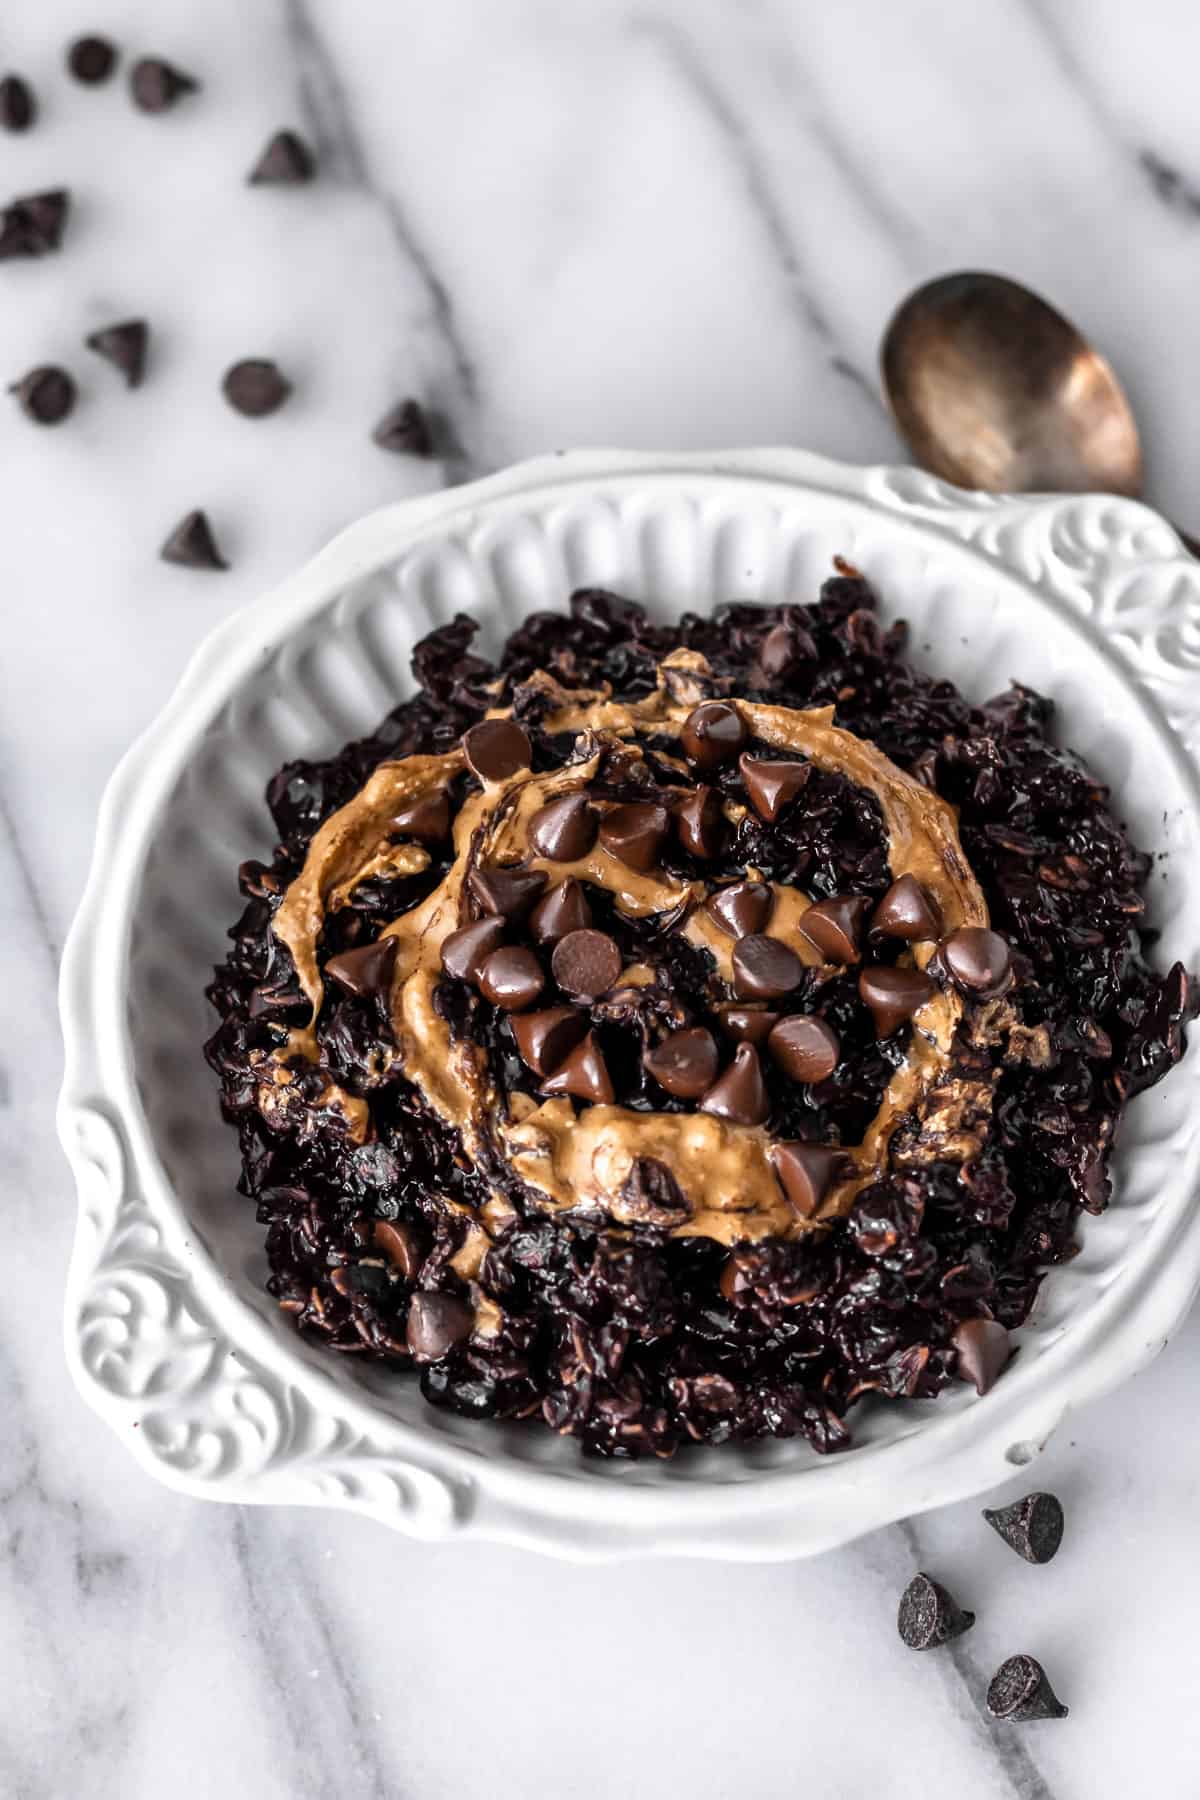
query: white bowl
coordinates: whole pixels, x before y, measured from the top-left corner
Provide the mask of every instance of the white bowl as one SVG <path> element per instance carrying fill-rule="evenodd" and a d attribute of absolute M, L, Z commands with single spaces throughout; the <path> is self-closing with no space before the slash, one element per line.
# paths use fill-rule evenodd
<path fill-rule="evenodd" d="M 479 618 L 490 648 L 531 608 L 560 607 L 576 585 L 611 585 L 665 616 L 732 598 L 813 599 L 837 552 L 861 567 L 877 587 L 885 614 L 911 621 L 913 657 L 982 699 L 1016 677 L 1056 700 L 1060 734 L 1114 785 L 1135 840 L 1164 856 L 1151 881 L 1152 922 L 1164 933 L 1156 958 L 1200 961 L 1200 570 L 1156 514 L 1108 497 L 998 498 L 963 494 L 911 470 L 847 468 L 789 451 L 674 457 L 587 452 L 534 462 L 472 486 L 391 507 L 352 527 L 302 572 L 209 637 L 163 714 L 115 773 L 102 807 L 92 875 L 65 954 L 60 1001 L 68 1056 L 58 1126 L 78 1180 L 80 1215 L 65 1307 L 69 1362 L 82 1391 L 154 1475 L 198 1497 L 353 1508 L 414 1535 L 491 1537 L 581 1559 L 668 1553 L 765 1560 L 816 1552 L 900 1517 L 987 1489 L 1033 1457 L 1068 1411 L 1133 1373 L 1162 1346 L 1200 1285 L 1200 1053 L 1132 1105 L 1121 1136 L 1114 1205 L 1082 1226 L 1083 1253 L 1048 1277 L 1013 1367 L 983 1400 L 963 1386 L 935 1401 L 861 1409 L 854 1450 L 821 1460 L 799 1440 L 685 1453 L 669 1464 L 583 1461 L 576 1444 L 541 1429 L 467 1421 L 424 1404 L 415 1381 L 309 1348 L 262 1290 L 265 1263 L 252 1206 L 233 1194 L 238 1158 L 199 1049 L 212 1023 L 201 993 L 237 908 L 236 865 L 272 843 L 263 784 L 288 757 L 325 755 L 372 726 L 411 686 L 408 659 L 416 639 L 461 608 Z"/>

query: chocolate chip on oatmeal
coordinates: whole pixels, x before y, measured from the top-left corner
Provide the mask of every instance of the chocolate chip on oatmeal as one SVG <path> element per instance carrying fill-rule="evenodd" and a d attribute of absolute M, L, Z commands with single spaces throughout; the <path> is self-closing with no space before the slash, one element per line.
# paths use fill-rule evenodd
<path fill-rule="evenodd" d="M 808 784 L 811 774 L 811 763 L 773 759 L 756 759 L 743 754 L 739 762 L 739 769 L 751 804 L 758 817 L 769 824 L 775 822 L 782 812 Z"/>
<path fill-rule="evenodd" d="M 802 914 L 798 928 L 828 962 L 847 964 L 857 961 L 861 950 L 863 923 L 869 902 L 865 898 L 854 896 L 836 896 L 816 903 Z"/>
<path fill-rule="evenodd" d="M 809 632 L 796 624 L 784 622 L 772 628 L 763 638 L 758 655 L 758 666 L 767 681 L 777 681 L 787 674 L 801 662 L 816 660 L 818 654 L 815 642 Z"/>
<path fill-rule="evenodd" d="M 674 807 L 674 815 L 677 835 L 682 847 L 700 860 L 707 860 L 719 854 L 724 836 L 724 817 L 719 793 L 707 786 L 700 786 L 686 799 Z"/>
<path fill-rule="evenodd" d="M 780 940 L 761 934 L 752 934 L 738 939 L 732 954 L 733 987 L 739 998 L 768 999 L 779 997 L 793 990 L 803 978 L 804 965 L 798 955 Z"/>
<path fill-rule="evenodd" d="M 654 868 L 661 845 L 669 830 L 670 816 L 665 806 L 651 802 L 632 802 L 618 806 L 605 816 L 599 830 L 600 842 L 609 854 L 627 866 L 642 873 Z"/>
<path fill-rule="evenodd" d="M 468 888 L 483 910 L 515 922 L 525 917 L 546 887 L 547 877 L 544 871 L 502 867 L 473 868 L 468 875 Z"/>
<path fill-rule="evenodd" d="M 597 814 L 584 793 L 564 796 L 545 805 L 535 812 L 529 823 L 529 839 L 531 847 L 537 854 L 554 861 L 573 862 L 585 856 L 595 843 L 599 822 Z"/>
<path fill-rule="evenodd" d="M 937 954 L 957 987 L 973 996 L 982 999 L 997 998 L 1006 991 L 1012 980 L 1012 962 L 1010 950 L 1004 939 L 987 927 L 967 926 L 954 931 L 940 943 Z"/>
<path fill-rule="evenodd" d="M 887 937 L 910 941 L 923 941 L 936 938 L 941 926 L 940 912 L 935 902 L 924 887 L 910 873 L 904 873 L 894 881 L 872 913 L 870 929 Z"/>
<path fill-rule="evenodd" d="M 477 983 L 484 997 L 503 1010 L 517 1012 L 525 1010 L 539 998 L 545 986 L 545 976 L 534 952 L 519 946 L 501 946 L 490 953 L 479 967 Z"/>
<path fill-rule="evenodd" d="M 778 1013 L 749 1007 L 730 1006 L 718 1009 L 717 1016 L 724 1030 L 735 1040 L 758 1044 L 767 1039 L 779 1018 Z"/>
<path fill-rule="evenodd" d="M 236 411 L 246 417 L 259 418 L 271 415 L 282 407 L 292 392 L 291 386 L 274 361 L 264 358 L 245 358 L 228 368 L 222 382 L 222 391 L 227 402 Z"/>
<path fill-rule="evenodd" d="M 470 1308 L 454 1296 L 442 1293 L 419 1291 L 413 1295 L 410 1304 L 406 1332 L 407 1346 L 415 1360 L 421 1363 L 437 1361 L 470 1335 L 474 1324 L 474 1316 Z"/>
<path fill-rule="evenodd" d="M 19 75 L 10 73 L 0 79 L 0 128 L 12 133 L 20 133 L 30 128 L 36 118 L 36 103 L 31 89 L 26 81 Z"/>
<path fill-rule="evenodd" d="M 462 744 L 468 765 L 480 781 L 486 783 L 503 782 L 532 766 L 532 752 L 529 737 L 523 728 L 512 719 L 490 719 L 472 726 L 463 736 Z"/>
<path fill-rule="evenodd" d="M 709 701 L 697 706 L 685 720 L 681 734 L 682 747 L 689 760 L 701 770 L 713 769 L 730 760 L 739 752 L 748 735 L 746 727 L 736 708 L 722 701 Z"/>
<path fill-rule="evenodd" d="M 1013 1350 L 1007 1329 L 993 1319 L 971 1318 L 960 1322 L 953 1335 L 952 1343 L 957 1355 L 957 1372 L 959 1379 L 973 1384 L 980 1396 L 985 1395 L 993 1386 L 1010 1359 Z"/>
<path fill-rule="evenodd" d="M 374 1222 L 372 1233 L 373 1243 L 407 1280 L 415 1280 L 425 1260 L 422 1234 L 412 1223 L 379 1219 Z"/>
<path fill-rule="evenodd" d="M 590 928 L 573 930 L 559 940 L 553 951 L 551 965 L 555 981 L 566 992 L 580 999 L 594 999 L 605 993 L 614 985 L 621 973 L 623 961 L 619 947 L 613 938 L 606 933 Z"/>
<path fill-rule="evenodd" d="M 676 1098 L 697 1099 L 711 1087 L 717 1075 L 719 1064 L 717 1047 L 711 1033 L 702 1027 L 676 1030 L 644 1054 L 643 1065 L 661 1087 Z"/>
<path fill-rule="evenodd" d="M 764 932 L 774 907 L 774 896 L 771 887 L 759 881 L 742 880 L 717 889 L 705 900 L 705 909 L 721 930 L 738 939 Z"/>
<path fill-rule="evenodd" d="M 539 944 L 552 944 L 572 933 L 589 928 L 592 922 L 592 912 L 579 882 L 574 877 L 568 877 L 547 892 L 534 908 L 529 919 L 530 932 Z"/>
<path fill-rule="evenodd" d="M 989 1713 L 998 1720 L 1017 1723 L 1063 1718 L 1068 1715 L 1069 1708 L 1059 1701 L 1041 1664 L 1029 1654 L 1019 1654 L 1006 1659 L 989 1683 L 986 1702 Z"/>
<path fill-rule="evenodd" d="M 277 132 L 270 138 L 247 177 L 250 185 L 300 185 L 312 180 L 316 172 L 316 159 L 309 145 L 294 130 L 286 129 Z"/>
<path fill-rule="evenodd" d="M 785 1141 L 774 1144 L 769 1153 L 769 1160 L 788 1200 L 800 1218 L 809 1218 L 817 1211 L 834 1182 L 849 1165 L 845 1153 L 836 1148 L 798 1141 Z"/>
<path fill-rule="evenodd" d="M 396 937 L 384 937 L 365 946 L 340 953 L 329 959 L 324 965 L 323 976 L 334 981 L 346 991 L 360 997 L 385 993 L 390 989 L 397 948 Z"/>
<path fill-rule="evenodd" d="M 197 81 L 164 60 L 156 58 L 143 58 L 135 63 L 130 72 L 130 91 L 135 104 L 140 110 L 155 114 L 169 110 L 185 95 L 198 89 Z"/>
<path fill-rule="evenodd" d="M 821 1018 L 814 1015 L 795 1015 L 779 1021 L 770 1032 L 767 1041 L 768 1051 L 773 1059 L 793 1081 L 803 1084 L 813 1084 L 825 1080 L 837 1067 L 841 1053 L 840 1041 L 836 1032 Z"/>
<path fill-rule="evenodd" d="M 700 1099 L 700 1110 L 740 1125 L 758 1125 L 765 1122 L 769 1111 L 769 1101 L 757 1052 L 751 1044 L 743 1042 L 737 1049 L 732 1063 Z"/>
<path fill-rule="evenodd" d="M 450 933 L 442 943 L 440 955 L 442 966 L 446 973 L 457 979 L 472 982 L 476 980 L 481 964 L 503 942 L 506 930 L 506 920 L 500 915 L 491 915 Z"/>
<path fill-rule="evenodd" d="M 427 415 L 416 399 L 405 400 L 384 415 L 372 432 L 372 440 L 376 445 L 389 451 L 429 458 L 434 453 L 434 442 Z"/>
<path fill-rule="evenodd" d="M 185 567 L 204 570 L 226 570 L 230 566 L 219 551 L 210 523 L 202 510 L 193 510 L 184 516 L 165 541 L 159 555 L 165 561 Z"/>
<path fill-rule="evenodd" d="M 960 1636 L 975 1624 L 975 1614 L 960 1607 L 945 1588 L 922 1571 L 911 1580 L 900 1599 L 897 1620 L 899 1634 L 905 1646 L 918 1652 L 938 1647 Z"/>
<path fill-rule="evenodd" d="M 22 410 L 29 419 L 43 425 L 52 425 L 63 421 L 74 408 L 76 393 L 74 380 L 66 370 L 51 365 L 34 368 L 18 382 L 11 385 L 8 391 L 15 395 Z"/>
<path fill-rule="evenodd" d="M 397 833 L 430 842 L 438 842 L 449 834 L 451 819 L 451 811 L 448 797 L 443 793 L 419 794 L 397 807 L 390 821 L 391 828 Z"/>
<path fill-rule="evenodd" d="M 125 377 L 127 387 L 136 388 L 141 384 L 144 374 L 150 329 L 145 320 L 131 319 L 98 330 L 85 337 L 84 344 L 109 362 Z"/>
<path fill-rule="evenodd" d="M 72 42 L 68 48 L 66 62 L 69 73 L 79 82 L 86 85 L 97 85 L 106 81 L 114 70 L 117 60 L 117 50 L 111 41 L 97 35 L 84 35 Z"/>
<path fill-rule="evenodd" d="M 587 1014 L 569 1006 L 559 1006 L 512 1017 L 510 1027 L 521 1058 L 535 1074 L 546 1077 L 555 1071 L 587 1032 Z"/>
<path fill-rule="evenodd" d="M 594 1104 L 611 1104 L 616 1097 L 607 1066 L 591 1031 L 571 1050 L 557 1070 L 542 1085 L 540 1092 L 546 1096 L 569 1095 Z"/>
<path fill-rule="evenodd" d="M 1061 1544 L 1065 1523 L 1063 1507 L 1058 1498 L 1049 1492 L 1036 1491 L 1003 1508 L 983 1510 L 983 1516 L 1005 1543 L 1028 1563 L 1040 1565 L 1047 1563 L 1055 1556 Z"/>
<path fill-rule="evenodd" d="M 859 975 L 858 988 L 861 999 L 871 1012 L 878 1037 L 883 1038 L 891 1035 L 929 1000 L 936 990 L 932 979 L 920 970 L 881 966 L 863 968 Z"/>

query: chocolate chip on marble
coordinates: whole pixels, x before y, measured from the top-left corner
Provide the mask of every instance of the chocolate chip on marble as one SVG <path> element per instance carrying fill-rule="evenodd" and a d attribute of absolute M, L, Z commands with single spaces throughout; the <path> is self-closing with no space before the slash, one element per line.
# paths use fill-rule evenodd
<path fill-rule="evenodd" d="M 85 85 L 97 85 L 103 83 L 111 76 L 117 61 L 117 51 L 111 41 L 96 35 L 84 35 L 72 42 L 68 48 L 66 59 L 67 69 L 74 79 Z"/>
<path fill-rule="evenodd" d="M 524 918 L 546 887 L 547 878 L 544 871 L 499 867 L 473 868 L 468 875 L 468 888 L 485 913 L 498 915 L 513 922 Z"/>
<path fill-rule="evenodd" d="M 374 1244 L 408 1281 L 415 1280 L 425 1260 L 425 1242 L 419 1229 L 410 1222 L 379 1220 L 374 1221 L 372 1236 Z"/>
<path fill-rule="evenodd" d="M 997 1671 L 989 1684 L 986 1701 L 989 1713 L 998 1720 L 1016 1723 L 1065 1718 L 1068 1714 L 1069 1708 L 1059 1701 L 1040 1663 L 1033 1656 L 1019 1654 L 1007 1659 Z"/>
<path fill-rule="evenodd" d="M 389 822 L 391 829 L 400 834 L 431 842 L 441 841 L 449 834 L 451 815 L 449 800 L 444 793 L 426 793 L 417 795 L 397 808 Z"/>
<path fill-rule="evenodd" d="M 206 570 L 226 570 L 230 566 L 219 551 L 210 523 L 202 510 L 193 510 L 186 515 L 171 532 L 161 548 L 160 555 L 163 560 L 184 567 Z"/>
<path fill-rule="evenodd" d="M 539 944 L 554 944 L 569 934 L 589 928 L 592 923 L 592 912 L 581 886 L 575 878 L 567 877 L 545 894 L 532 911 L 529 921 L 530 932 Z"/>
<path fill-rule="evenodd" d="M 140 110 L 154 114 L 165 112 L 171 108 L 185 95 L 198 89 L 199 84 L 196 80 L 164 60 L 157 58 L 143 58 L 135 63 L 130 72 L 130 89 L 133 100 Z"/>
<path fill-rule="evenodd" d="M 385 993 L 390 989 L 397 948 L 397 938 L 390 936 L 334 956 L 324 964 L 323 975 L 353 995 L 362 997 Z"/>
<path fill-rule="evenodd" d="M 250 185 L 300 185 L 312 180 L 316 171 L 316 159 L 309 145 L 293 130 L 285 129 L 277 132 L 270 138 L 247 177 Z"/>
<path fill-rule="evenodd" d="M 883 966 L 865 968 L 859 973 L 858 988 L 860 996 L 871 1012 L 879 1039 L 890 1036 L 931 998 L 935 991 L 935 984 L 929 976 L 918 970 Z"/>
<path fill-rule="evenodd" d="M 15 198 L 0 214 L 0 261 L 22 258 L 35 258 L 59 250 L 70 212 L 71 200 L 69 189 L 57 189 Z"/>
<path fill-rule="evenodd" d="M 769 1153 L 769 1160 L 786 1197 L 800 1218 L 811 1218 L 822 1204 L 830 1188 L 849 1166 L 848 1158 L 838 1148 L 797 1141 L 784 1141 L 774 1144 Z"/>
<path fill-rule="evenodd" d="M 793 990 L 803 978 L 804 965 L 799 956 L 780 940 L 761 934 L 752 934 L 738 940 L 732 953 L 733 987 L 740 998 L 765 999 L 777 998 Z"/>
<path fill-rule="evenodd" d="M 86 347 L 94 351 L 110 363 L 124 376 L 127 387 L 136 388 L 141 384 L 144 374 L 150 329 L 145 320 L 136 319 L 123 321 L 90 333 L 84 340 Z"/>
<path fill-rule="evenodd" d="M 848 964 L 857 960 L 861 949 L 863 923 L 869 904 L 865 898 L 853 896 L 837 896 L 816 903 L 801 916 L 798 929 L 815 947 L 826 961 L 839 964 Z"/>
<path fill-rule="evenodd" d="M 506 920 L 500 916 L 488 916 L 451 933 L 444 939 L 441 948 L 441 963 L 445 972 L 456 979 L 473 982 L 483 961 L 502 944 L 506 929 Z"/>
<path fill-rule="evenodd" d="M 486 719 L 469 728 L 462 738 L 462 745 L 469 767 L 481 782 L 502 782 L 531 767 L 532 753 L 529 737 L 522 727 L 511 718 Z"/>
<path fill-rule="evenodd" d="M 501 1009 L 512 1012 L 522 1012 L 540 997 L 545 985 L 544 973 L 534 953 L 522 946 L 501 946 L 492 951 L 480 965 L 477 978 L 479 988 L 485 998 Z"/>
<path fill-rule="evenodd" d="M 942 940 L 938 950 L 939 958 L 957 987 L 974 997 L 982 999 L 996 998 L 1006 991 L 1012 980 L 1012 961 L 1009 946 L 1000 935 L 984 926 L 961 927 Z"/>
<path fill-rule="evenodd" d="M 551 963 L 554 979 L 563 990 L 578 998 L 591 1000 L 608 991 L 619 978 L 623 964 L 620 950 L 614 939 L 604 932 L 589 928 L 573 930 L 558 941 L 554 949 Z"/>
<path fill-rule="evenodd" d="M 753 810 L 765 822 L 774 823 L 785 808 L 807 785 L 811 775 L 811 764 L 806 762 L 753 758 L 748 755 L 741 755 L 739 769 Z"/>
<path fill-rule="evenodd" d="M 841 1056 L 840 1039 L 824 1019 L 814 1015 L 794 1015 L 780 1020 L 770 1032 L 766 1045 L 771 1057 L 790 1079 L 801 1084 L 813 1084 L 828 1078 L 837 1066 Z"/>
<path fill-rule="evenodd" d="M 685 754 L 694 765 L 703 770 L 714 769 L 737 755 L 747 738 L 747 729 L 736 708 L 726 702 L 710 701 L 697 706 L 688 716 L 681 731 L 681 743 Z"/>
<path fill-rule="evenodd" d="M 983 1517 L 1009 1547 L 1030 1564 L 1040 1565 L 1048 1563 L 1056 1554 L 1061 1544 L 1065 1523 L 1064 1509 L 1057 1496 L 1045 1491 L 1036 1491 L 1006 1507 L 983 1510 Z"/>
<path fill-rule="evenodd" d="M 612 1104 L 615 1094 L 608 1070 L 593 1033 L 589 1031 L 579 1044 L 569 1053 L 561 1065 L 543 1084 L 540 1091 L 545 1096 L 569 1095 L 594 1104 Z"/>
<path fill-rule="evenodd" d="M 256 418 L 268 416 L 281 408 L 292 393 L 292 387 L 273 360 L 262 358 L 245 358 L 231 366 L 222 380 L 222 391 L 227 402 L 236 411 L 245 417 Z"/>
<path fill-rule="evenodd" d="M 769 1100 L 757 1052 L 751 1043 L 744 1042 L 739 1045 L 732 1063 L 700 1099 L 700 1110 L 740 1125 L 758 1125 L 765 1122 L 769 1111 Z"/>
<path fill-rule="evenodd" d="M 724 818 L 720 795 L 709 786 L 700 786 L 674 809 L 676 832 L 681 845 L 691 854 L 701 860 L 707 860 L 719 854 L 724 836 Z"/>
<path fill-rule="evenodd" d="M 1008 1332 L 1004 1326 L 992 1319 L 972 1318 L 960 1322 L 952 1336 L 952 1344 L 957 1354 L 957 1374 L 960 1380 L 974 1384 L 978 1395 L 985 1395 L 993 1386 L 1013 1354 Z"/>
<path fill-rule="evenodd" d="M 639 872 L 647 872 L 656 864 L 660 847 L 669 830 L 670 816 L 665 807 L 654 802 L 632 802 L 618 806 L 604 817 L 599 830 L 600 841 L 606 851 L 617 860 Z"/>
<path fill-rule="evenodd" d="M 758 1044 L 767 1039 L 779 1018 L 775 1012 L 747 1007 L 723 1007 L 718 1009 L 717 1016 L 725 1032 L 736 1041 L 743 1041 Z"/>
<path fill-rule="evenodd" d="M 440 1293 L 419 1291 L 412 1296 L 406 1330 L 407 1345 L 415 1360 L 422 1363 L 437 1361 L 456 1345 L 469 1337 L 474 1325 L 474 1316 L 470 1308 L 454 1296 Z"/>
<path fill-rule="evenodd" d="M 918 1652 L 938 1647 L 960 1636 L 975 1624 L 975 1614 L 960 1607 L 945 1588 L 922 1571 L 911 1580 L 900 1599 L 897 1620 L 898 1632 L 905 1646 Z"/>
<path fill-rule="evenodd" d="M 57 366 L 45 365 L 33 369 L 20 380 L 10 386 L 9 391 L 15 395 L 22 410 L 29 419 L 41 425 L 54 425 L 66 419 L 74 408 L 76 393 L 74 380 L 67 371 Z"/>
<path fill-rule="evenodd" d="M 428 418 L 423 408 L 415 399 L 409 398 L 394 407 L 381 419 L 372 432 L 372 442 L 385 450 L 428 458 L 434 454 L 433 437 Z"/>
<path fill-rule="evenodd" d="M 521 1058 L 534 1073 L 544 1077 L 553 1073 L 586 1034 L 588 1023 L 586 1013 L 568 1006 L 559 1006 L 512 1017 L 510 1027 Z"/>
<path fill-rule="evenodd" d="M 712 1086 L 718 1072 L 719 1060 L 716 1043 L 710 1032 L 701 1027 L 676 1030 L 645 1053 L 643 1060 L 645 1067 L 659 1085 L 676 1098 L 697 1099 Z"/>
<path fill-rule="evenodd" d="M 936 938 L 941 927 L 940 910 L 932 896 L 910 873 L 904 873 L 893 882 L 873 912 L 870 922 L 871 930 L 887 937 L 908 941 L 925 941 Z"/>
<path fill-rule="evenodd" d="M 19 75 L 11 73 L 0 79 L 0 127 L 11 133 L 19 133 L 31 128 L 36 116 L 36 103 L 31 89 L 26 81 Z"/>
<path fill-rule="evenodd" d="M 584 793 L 565 795 L 548 803 L 536 811 L 529 822 L 529 842 L 537 854 L 554 861 L 573 862 L 587 855 L 595 842 L 599 824 L 597 814 Z"/>
<path fill-rule="evenodd" d="M 705 909 L 718 927 L 729 935 L 738 939 L 764 931 L 774 909 L 774 895 L 770 886 L 759 881 L 743 880 L 717 889 L 705 900 Z"/>

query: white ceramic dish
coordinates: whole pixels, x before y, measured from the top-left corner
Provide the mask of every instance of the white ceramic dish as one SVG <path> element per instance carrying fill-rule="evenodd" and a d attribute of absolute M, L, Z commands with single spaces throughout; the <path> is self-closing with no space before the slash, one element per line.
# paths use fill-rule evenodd
<path fill-rule="evenodd" d="M 572 586 L 604 583 L 645 600 L 663 615 L 733 597 L 813 597 L 836 551 L 865 569 L 889 614 L 911 620 L 913 655 L 981 698 L 1017 677 L 1056 699 L 1062 735 L 1113 783 L 1136 839 L 1164 855 L 1151 887 L 1161 955 L 1200 963 L 1200 569 L 1157 515 L 1110 498 L 993 499 L 959 493 L 913 471 L 845 468 L 794 452 L 667 458 L 587 452 L 533 463 L 472 486 L 386 509 L 351 528 L 299 575 L 210 636 L 159 720 L 114 774 L 102 809 L 92 875 L 64 959 L 61 1000 L 68 1058 L 58 1124 L 79 1184 L 80 1216 L 65 1308 L 69 1362 L 82 1391 L 154 1475 L 199 1497 L 353 1508 L 415 1535 L 492 1537 L 578 1558 L 660 1554 L 763 1560 L 812 1553 L 910 1513 L 984 1490 L 1033 1457 L 1068 1411 L 1131 1374 L 1163 1344 L 1200 1285 L 1200 1053 L 1131 1107 L 1117 1161 L 1117 1201 L 1102 1219 L 1085 1221 L 1082 1255 L 1048 1279 L 1012 1370 L 982 1401 L 964 1386 L 936 1401 L 862 1413 L 851 1453 L 822 1460 L 798 1442 L 684 1454 L 671 1464 L 597 1464 L 546 1431 L 468 1422 L 423 1404 L 415 1383 L 307 1348 L 262 1291 L 263 1257 L 252 1208 L 232 1195 L 237 1156 L 199 1050 L 210 1021 L 200 993 L 236 910 L 235 866 L 271 843 L 263 783 L 288 756 L 327 753 L 368 728 L 409 688 L 408 655 L 420 635 L 461 608 L 478 616 L 492 645 L 531 607 L 561 606 Z"/>

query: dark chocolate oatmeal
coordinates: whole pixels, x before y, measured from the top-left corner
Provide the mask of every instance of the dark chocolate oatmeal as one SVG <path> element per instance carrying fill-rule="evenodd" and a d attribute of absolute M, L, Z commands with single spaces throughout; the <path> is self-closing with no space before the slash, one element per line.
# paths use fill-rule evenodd
<path fill-rule="evenodd" d="M 1106 790 L 1049 738 L 1050 704 L 1019 685 L 980 708 L 903 661 L 904 626 L 881 627 L 867 583 L 844 566 L 813 605 L 731 605 L 660 628 L 634 603 L 593 589 L 573 595 L 569 616 L 533 615 L 492 665 L 474 653 L 468 619 L 437 630 L 414 653 L 418 695 L 328 762 L 288 764 L 267 789 L 280 843 L 271 862 L 240 870 L 247 905 L 209 994 L 222 1022 L 207 1047 L 266 1237 L 271 1291 L 302 1333 L 336 1351 L 418 1370 L 426 1399 L 473 1416 L 539 1419 L 603 1455 L 671 1454 L 683 1444 L 802 1434 L 820 1452 L 849 1444 L 848 1411 L 862 1396 L 930 1398 L 956 1379 L 985 1392 L 1001 1376 L 1045 1270 L 1073 1255 L 1079 1215 L 1105 1209 L 1113 1133 L 1124 1103 L 1179 1060 L 1191 1007 L 1183 968 L 1157 975 L 1143 959 L 1139 925 L 1149 864 L 1112 818 Z"/>

